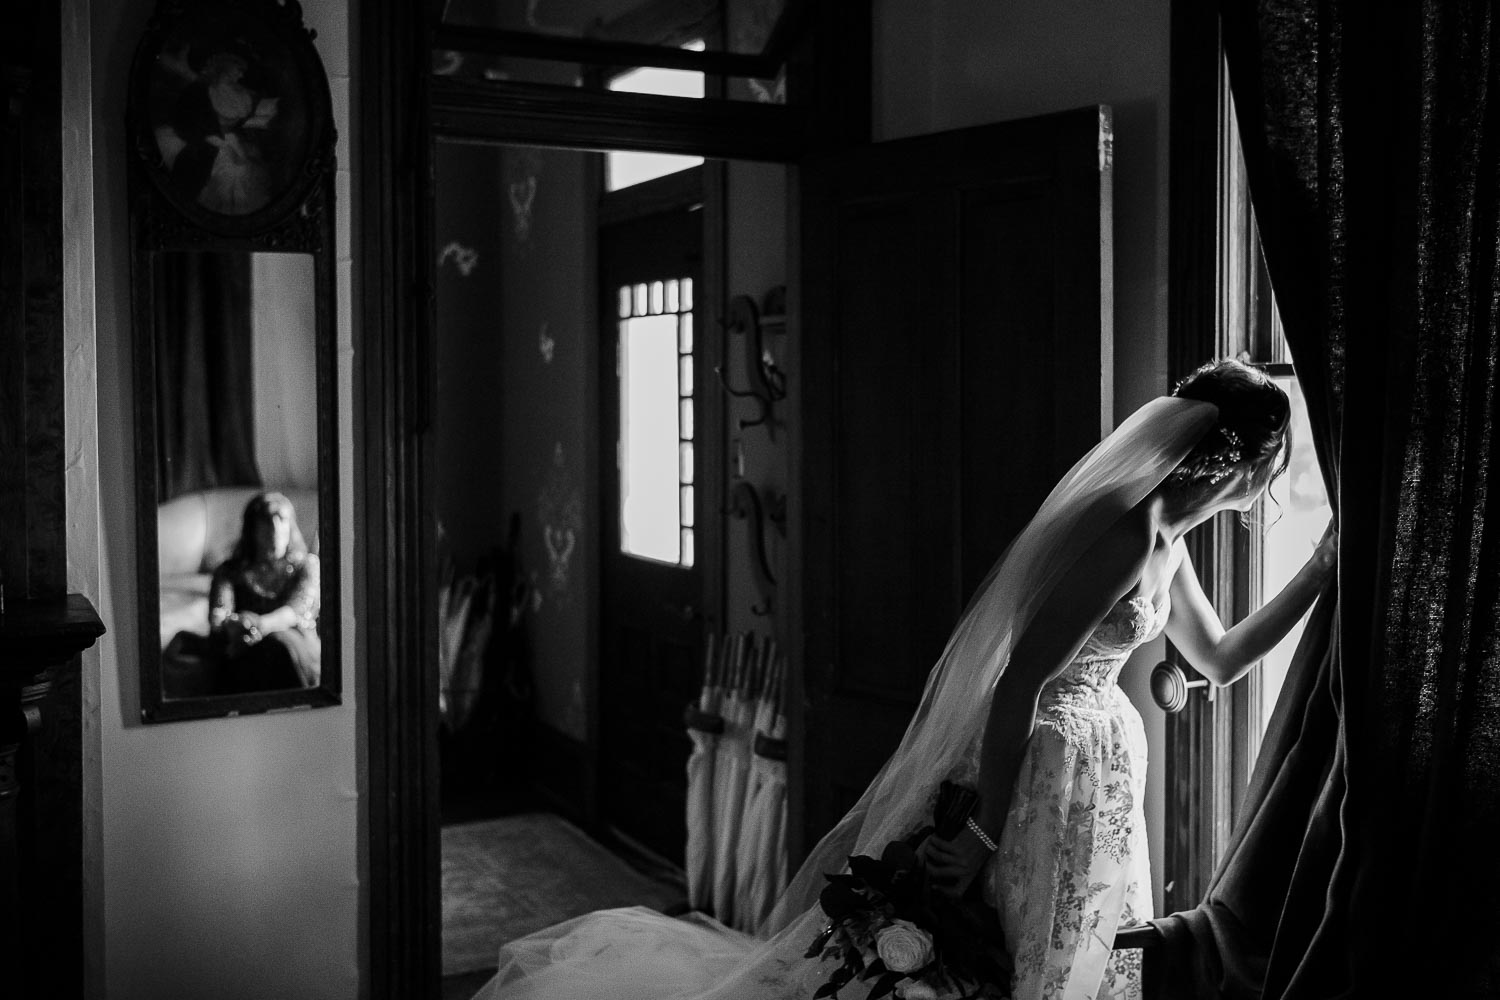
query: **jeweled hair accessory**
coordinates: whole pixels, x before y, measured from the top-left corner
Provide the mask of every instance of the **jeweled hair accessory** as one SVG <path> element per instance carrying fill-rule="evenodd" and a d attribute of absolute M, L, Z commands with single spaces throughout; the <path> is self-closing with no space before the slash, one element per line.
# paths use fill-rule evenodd
<path fill-rule="evenodd" d="M 1193 461 L 1184 463 L 1170 475 L 1169 479 L 1179 483 L 1202 479 L 1211 485 L 1217 485 L 1232 474 L 1242 461 L 1244 444 L 1242 437 L 1230 428 L 1220 426 L 1218 431 L 1228 446 L 1221 450 L 1200 455 Z"/>

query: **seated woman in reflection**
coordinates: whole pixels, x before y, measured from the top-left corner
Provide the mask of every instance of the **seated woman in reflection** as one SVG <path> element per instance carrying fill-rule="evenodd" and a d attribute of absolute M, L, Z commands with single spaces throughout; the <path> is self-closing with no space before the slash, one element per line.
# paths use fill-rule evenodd
<path fill-rule="evenodd" d="M 241 534 L 232 554 L 213 574 L 209 599 L 210 645 L 218 662 L 218 694 L 317 686 L 319 682 L 321 645 L 316 626 L 320 603 L 320 573 L 318 556 L 308 551 L 289 500 L 279 492 L 264 492 L 250 499 L 244 511 Z"/>

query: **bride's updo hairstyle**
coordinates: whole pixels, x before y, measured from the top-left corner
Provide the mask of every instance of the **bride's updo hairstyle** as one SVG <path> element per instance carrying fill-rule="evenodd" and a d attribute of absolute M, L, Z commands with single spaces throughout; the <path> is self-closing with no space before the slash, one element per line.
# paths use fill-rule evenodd
<path fill-rule="evenodd" d="M 1169 485 L 1196 493 L 1210 494 L 1223 480 L 1243 469 L 1254 474 L 1273 469 L 1266 483 L 1280 476 L 1286 469 L 1291 453 L 1290 402 L 1285 392 L 1263 371 L 1232 358 L 1207 363 L 1183 379 L 1173 392 L 1176 396 L 1213 403 L 1219 409 L 1219 419 L 1168 478 Z"/>

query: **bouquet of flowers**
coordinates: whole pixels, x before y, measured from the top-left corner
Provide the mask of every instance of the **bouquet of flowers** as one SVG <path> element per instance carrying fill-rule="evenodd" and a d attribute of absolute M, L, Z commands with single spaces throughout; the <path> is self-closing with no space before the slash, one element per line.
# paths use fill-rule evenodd
<path fill-rule="evenodd" d="M 1007 996 L 1012 968 L 996 912 L 969 893 L 962 899 L 941 894 L 929 887 L 915 848 L 932 832 L 945 839 L 954 836 L 974 807 L 978 795 L 971 789 L 945 782 L 939 792 L 934 824 L 886 846 L 879 859 L 861 855 L 850 857 L 847 872 L 825 875 L 828 882 L 819 899 L 829 922 L 810 945 L 805 957 L 836 961 L 837 965 L 813 998 L 836 997 L 847 986 L 867 987 L 866 1000 L 890 996 L 911 1000 L 987 1000 Z"/>

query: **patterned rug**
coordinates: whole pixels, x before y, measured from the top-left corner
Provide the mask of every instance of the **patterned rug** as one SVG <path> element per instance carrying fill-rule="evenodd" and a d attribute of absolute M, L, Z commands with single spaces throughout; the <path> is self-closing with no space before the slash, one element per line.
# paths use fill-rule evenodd
<path fill-rule="evenodd" d="M 685 893 L 680 880 L 663 871 L 654 877 L 641 873 L 561 817 L 548 813 L 530 813 L 442 828 L 443 975 L 450 976 L 495 967 L 499 945 L 531 932 L 596 909 L 642 904 L 664 911 L 676 911 L 685 906 Z"/>

